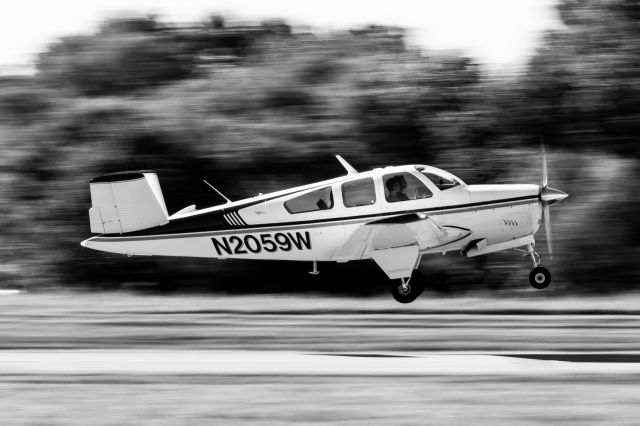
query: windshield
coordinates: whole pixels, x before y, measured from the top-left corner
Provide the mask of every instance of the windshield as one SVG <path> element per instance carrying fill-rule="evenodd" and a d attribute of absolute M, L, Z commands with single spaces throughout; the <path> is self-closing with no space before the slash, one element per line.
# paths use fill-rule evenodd
<path fill-rule="evenodd" d="M 425 167 L 416 167 L 418 171 L 424 175 L 442 191 L 453 188 L 460 185 L 460 183 L 456 178 L 444 176 L 435 172 L 431 170 L 427 171 Z"/>

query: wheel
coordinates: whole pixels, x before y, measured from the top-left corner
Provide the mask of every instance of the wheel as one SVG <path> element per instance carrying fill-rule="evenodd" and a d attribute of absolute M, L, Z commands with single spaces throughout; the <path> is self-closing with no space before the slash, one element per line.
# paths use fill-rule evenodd
<path fill-rule="evenodd" d="M 532 269 L 530 273 L 529 278 L 530 283 L 534 288 L 538 289 L 542 289 L 547 288 L 551 281 L 551 275 L 549 271 L 543 267 L 539 266 Z"/>
<path fill-rule="evenodd" d="M 402 287 L 402 282 L 400 279 L 392 280 L 390 287 L 391 293 L 394 299 L 400 303 L 411 303 L 423 292 L 425 287 L 423 278 L 419 271 L 414 270 L 408 284 L 407 283 L 406 289 Z"/>

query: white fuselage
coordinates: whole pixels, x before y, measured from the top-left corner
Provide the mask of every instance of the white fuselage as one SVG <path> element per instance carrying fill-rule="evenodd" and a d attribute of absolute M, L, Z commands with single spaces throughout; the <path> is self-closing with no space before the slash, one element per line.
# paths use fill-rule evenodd
<path fill-rule="evenodd" d="M 444 252 L 464 249 L 475 241 L 482 241 L 485 246 L 510 248 L 510 242 L 515 240 L 514 247 L 533 235 L 540 227 L 541 209 L 538 185 L 468 185 L 444 171 L 420 165 L 422 171 L 436 173 L 446 178 L 455 179 L 458 185 L 442 189 L 413 166 L 400 166 L 383 168 L 356 174 L 204 209 L 179 213 L 169 217 L 169 224 L 133 233 L 95 236 L 83 242 L 84 246 L 98 250 L 129 255 L 185 256 L 192 257 L 311 261 L 335 261 L 358 260 L 338 258 L 336 254 L 360 226 L 377 221 L 412 214 L 426 215 L 441 226 L 464 229 L 469 234 L 462 239 L 433 247 L 420 247 L 420 253 Z M 388 202 L 389 192 L 385 187 L 385 177 L 395 173 L 410 173 L 427 187 L 431 194 L 428 198 L 413 199 L 397 202 Z M 320 189 L 331 193 L 331 208 L 302 212 L 290 212 L 285 203 Z M 350 201 L 344 199 L 345 189 L 344 184 L 369 178 L 373 181 L 375 192 L 369 204 L 347 207 Z M 366 252 L 357 258 L 368 258 Z"/>

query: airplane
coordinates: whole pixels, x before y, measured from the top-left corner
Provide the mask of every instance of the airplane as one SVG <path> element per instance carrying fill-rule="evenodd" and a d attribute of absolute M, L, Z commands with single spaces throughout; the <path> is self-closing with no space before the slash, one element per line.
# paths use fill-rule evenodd
<path fill-rule="evenodd" d="M 88 248 L 131 256 L 179 256 L 224 259 L 251 259 L 305 261 L 312 262 L 312 274 L 318 274 L 318 262 L 345 262 L 370 258 L 387 274 L 393 299 L 401 303 L 411 303 L 424 291 L 425 284 L 418 269 L 423 254 L 458 253 L 470 257 L 511 249 L 519 250 L 531 258 L 533 266 L 529 276 L 530 284 L 537 289 L 547 288 L 551 281 L 551 273 L 541 265 L 541 256 L 536 252 L 534 236 L 544 218 L 549 256 L 552 252 L 549 206 L 565 199 L 569 194 L 547 186 L 546 155 L 543 148 L 542 184 L 468 185 L 449 172 L 427 165 L 392 166 L 359 172 L 340 156 L 335 156 L 347 173 L 336 178 L 236 201 L 230 200 L 209 184 L 227 202 L 199 210 L 193 204 L 173 214 L 168 214 L 157 174 L 147 170 L 110 173 L 90 180 L 91 206 L 89 213 L 91 233 L 101 234 L 82 241 L 81 245 Z"/>

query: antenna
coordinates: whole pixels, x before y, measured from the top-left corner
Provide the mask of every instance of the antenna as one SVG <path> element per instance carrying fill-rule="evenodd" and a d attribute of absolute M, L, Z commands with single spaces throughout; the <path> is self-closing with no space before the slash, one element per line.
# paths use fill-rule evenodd
<path fill-rule="evenodd" d="M 228 202 L 226 203 L 230 203 L 233 202 L 229 199 L 214 187 L 208 182 L 204 179 L 203 180 L 204 184 L 205 183 L 218 194 L 222 197 Z"/>
<path fill-rule="evenodd" d="M 356 169 L 354 168 L 345 160 L 339 155 L 335 155 L 336 158 L 347 171 L 348 174 L 356 174 L 358 173 Z"/>

